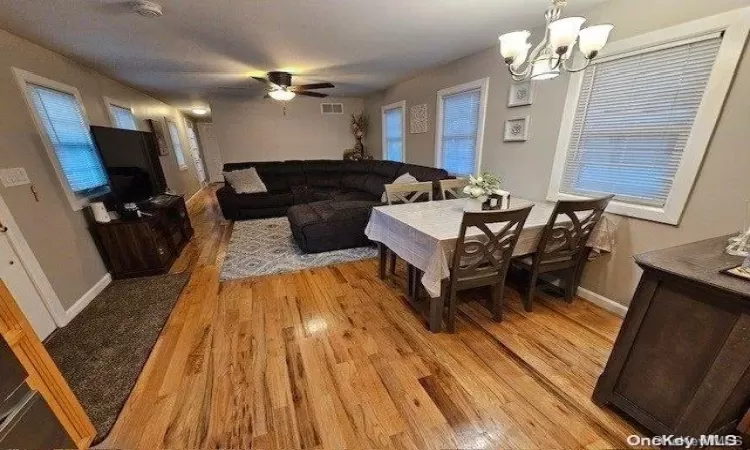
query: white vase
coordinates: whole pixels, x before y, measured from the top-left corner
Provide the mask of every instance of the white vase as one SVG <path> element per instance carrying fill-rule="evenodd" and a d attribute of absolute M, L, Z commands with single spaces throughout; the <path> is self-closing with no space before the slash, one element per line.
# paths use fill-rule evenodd
<path fill-rule="evenodd" d="M 483 203 L 486 201 L 486 198 L 478 197 L 480 198 L 475 198 L 467 197 L 464 206 L 464 212 L 481 212 Z"/>

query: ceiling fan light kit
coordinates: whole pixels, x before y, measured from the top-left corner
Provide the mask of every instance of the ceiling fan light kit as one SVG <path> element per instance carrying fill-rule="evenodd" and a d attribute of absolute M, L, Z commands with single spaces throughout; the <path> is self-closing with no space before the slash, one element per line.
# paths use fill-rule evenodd
<path fill-rule="evenodd" d="M 296 97 L 295 93 L 289 90 L 285 89 L 275 89 L 277 90 L 272 90 L 267 94 L 273 99 L 279 101 L 289 101 Z"/>
<path fill-rule="evenodd" d="M 614 26 L 610 24 L 596 25 L 581 29 L 586 20 L 582 17 L 573 17 L 561 18 L 562 9 L 567 4 L 567 0 L 554 0 L 545 13 L 546 25 L 544 38 L 532 51 L 528 39 L 532 34 L 526 30 L 515 31 L 499 36 L 500 52 L 514 81 L 551 79 L 559 76 L 561 68 L 568 72 L 578 72 L 584 70 L 597 55 L 605 45 Z M 586 62 L 580 67 L 574 68 L 570 62 L 576 42 Z"/>
<path fill-rule="evenodd" d="M 313 90 L 335 88 L 333 84 L 326 82 L 301 85 L 296 86 L 292 85 L 292 74 L 288 72 L 277 71 L 267 72 L 267 78 L 257 77 L 252 78 L 267 85 L 269 89 L 266 95 L 266 97 L 279 101 L 289 101 L 293 99 L 298 95 L 320 98 L 328 97 L 328 95 L 321 93 L 311 91 Z"/>

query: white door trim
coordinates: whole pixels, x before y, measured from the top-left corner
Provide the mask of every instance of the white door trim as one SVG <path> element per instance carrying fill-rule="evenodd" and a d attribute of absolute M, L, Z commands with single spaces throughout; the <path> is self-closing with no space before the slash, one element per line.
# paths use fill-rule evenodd
<path fill-rule="evenodd" d="M 57 326 L 62 327 L 66 325 L 69 321 L 68 315 L 66 311 L 28 244 L 22 234 L 9 209 L 0 195 L 0 220 L 7 229 L 6 234 L 14 249 L 21 260 L 21 263 L 25 269 Z"/>

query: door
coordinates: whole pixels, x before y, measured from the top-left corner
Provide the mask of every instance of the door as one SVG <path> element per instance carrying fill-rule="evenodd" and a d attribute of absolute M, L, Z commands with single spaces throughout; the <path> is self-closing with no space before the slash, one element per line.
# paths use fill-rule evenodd
<path fill-rule="evenodd" d="M 201 186 L 206 186 L 206 176 L 203 163 L 200 152 L 199 144 L 194 131 L 191 126 L 187 126 L 187 132 L 189 140 L 190 146 L 190 150 L 196 169 L 196 173 Z"/>
<path fill-rule="evenodd" d="M 43 340 L 47 337 L 56 329 L 56 325 L 41 296 L 31 279 L 10 240 L 7 227 L 0 222 L 0 278 L 4 282 L 40 339 Z"/>
<path fill-rule="evenodd" d="M 197 125 L 201 144 L 206 162 L 206 167 L 208 171 L 209 180 L 212 182 L 224 182 L 222 171 L 223 169 L 223 163 L 220 151 L 213 129 L 212 123 L 201 122 Z"/>

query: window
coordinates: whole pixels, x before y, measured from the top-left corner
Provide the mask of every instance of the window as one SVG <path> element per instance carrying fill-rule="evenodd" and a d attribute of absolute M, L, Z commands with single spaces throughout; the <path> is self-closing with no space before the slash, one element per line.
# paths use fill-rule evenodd
<path fill-rule="evenodd" d="M 442 90 L 438 92 L 437 114 L 438 122 L 436 152 L 436 165 L 455 175 L 467 175 L 478 171 L 480 164 L 486 106 L 488 79 L 481 80 Z"/>
<path fill-rule="evenodd" d="M 81 105 L 80 95 L 76 89 L 35 75 L 18 69 L 14 69 L 18 82 L 23 90 L 49 155 L 73 208 L 79 211 L 87 202 L 88 198 L 108 192 L 108 177 L 90 134 L 88 123 Z"/>
<path fill-rule="evenodd" d="M 168 128 L 174 154 L 178 164 L 180 170 L 186 170 L 187 168 L 184 155 L 179 137 L 179 134 L 176 123 L 168 120 Z"/>
<path fill-rule="evenodd" d="M 105 101 L 108 107 L 112 123 L 114 127 L 124 129 L 133 130 L 138 131 L 136 120 L 130 108 L 125 107 L 105 98 Z"/>
<path fill-rule="evenodd" d="M 710 139 L 739 56 L 726 51 L 722 42 L 735 37 L 719 33 L 715 28 L 707 33 L 690 33 L 690 38 L 675 38 L 653 42 L 654 34 L 632 39 L 632 43 L 613 43 L 617 53 L 609 55 L 604 54 L 588 68 L 572 78 L 565 114 L 569 122 L 562 125 L 549 193 L 550 199 L 588 197 L 616 194 L 609 210 L 616 213 L 674 224 L 678 223 Z M 662 37 L 671 34 L 672 29 L 659 32 Z M 646 39 L 652 40 L 651 45 L 643 45 Z M 722 70 L 714 69 L 721 64 Z"/>
<path fill-rule="evenodd" d="M 405 160 L 405 101 L 400 102 L 382 107 L 383 153 L 383 159 L 388 160 L 402 162 Z"/>

